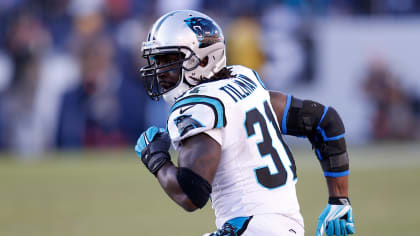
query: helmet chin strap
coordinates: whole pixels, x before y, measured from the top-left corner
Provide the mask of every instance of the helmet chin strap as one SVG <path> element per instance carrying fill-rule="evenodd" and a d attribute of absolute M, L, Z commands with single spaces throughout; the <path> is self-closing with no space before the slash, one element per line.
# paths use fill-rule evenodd
<path fill-rule="evenodd" d="M 181 96 L 189 89 L 194 86 L 187 82 L 186 78 L 185 80 L 185 75 L 183 70 L 182 69 L 181 77 L 181 81 L 176 87 L 169 91 L 163 94 L 162 96 L 165 101 L 166 102 L 171 106 L 174 104 L 177 99 Z"/>
<path fill-rule="evenodd" d="M 184 77 L 182 82 L 186 84 L 191 88 L 192 87 L 194 87 L 194 85 L 190 84 Z"/>
<path fill-rule="evenodd" d="M 171 107 L 179 97 L 183 95 L 185 91 L 186 91 L 191 87 L 186 84 L 187 83 L 182 83 L 177 86 L 177 87 L 166 93 L 162 95 L 163 98 Z"/>

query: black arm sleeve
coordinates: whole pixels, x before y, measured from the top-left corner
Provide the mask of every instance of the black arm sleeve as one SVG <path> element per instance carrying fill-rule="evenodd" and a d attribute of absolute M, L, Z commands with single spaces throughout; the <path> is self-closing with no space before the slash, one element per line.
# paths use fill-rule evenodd
<path fill-rule="evenodd" d="M 327 107 L 319 103 L 308 100 L 303 101 L 293 97 L 292 96 L 289 109 L 284 112 L 287 112 L 286 119 L 287 134 L 295 136 L 306 136 L 310 141 L 324 171 L 325 176 L 337 177 L 347 175 L 349 168 L 349 163 L 344 136 L 345 131 L 343 123 L 340 117 L 335 109 L 331 107 Z"/>
<path fill-rule="evenodd" d="M 187 168 L 179 167 L 177 173 L 177 179 L 180 186 L 183 191 L 194 204 L 197 208 L 203 208 L 206 204 L 209 198 L 212 191 L 211 185 L 203 178 L 199 175 L 195 173 L 191 170 Z"/>

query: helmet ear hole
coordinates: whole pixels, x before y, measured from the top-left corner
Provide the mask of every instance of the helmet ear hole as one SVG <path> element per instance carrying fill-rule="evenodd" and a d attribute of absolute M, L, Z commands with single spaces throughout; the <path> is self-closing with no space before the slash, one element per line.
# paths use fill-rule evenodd
<path fill-rule="evenodd" d="M 209 60 L 208 56 L 204 57 L 200 62 L 200 66 L 203 67 L 207 66 Z"/>

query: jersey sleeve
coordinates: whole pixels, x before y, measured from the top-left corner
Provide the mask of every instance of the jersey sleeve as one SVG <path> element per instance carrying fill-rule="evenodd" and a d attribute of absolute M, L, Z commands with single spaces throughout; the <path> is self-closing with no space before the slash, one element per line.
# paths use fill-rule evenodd
<path fill-rule="evenodd" d="M 197 95 L 199 96 L 190 96 L 182 99 L 175 103 L 171 109 L 167 123 L 168 131 L 175 149 L 178 149 L 182 140 L 189 137 L 205 132 L 219 143 L 221 143 L 221 133 L 219 128 L 222 128 L 226 126 L 225 108 L 223 104 L 219 99 L 211 97 Z"/>

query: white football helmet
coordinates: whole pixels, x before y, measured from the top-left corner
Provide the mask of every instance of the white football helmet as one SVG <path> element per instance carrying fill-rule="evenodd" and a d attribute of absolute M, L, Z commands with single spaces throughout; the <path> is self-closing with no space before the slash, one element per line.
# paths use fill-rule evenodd
<path fill-rule="evenodd" d="M 148 65 L 141 68 L 141 76 L 147 92 L 152 99 L 157 100 L 162 96 L 167 103 L 172 104 L 188 89 L 210 78 L 226 66 L 225 40 L 221 29 L 214 20 L 202 13 L 191 10 L 181 10 L 171 12 L 159 18 L 154 24 L 148 34 L 147 39 L 142 46 L 142 56 L 148 60 Z M 163 89 L 158 80 L 158 75 L 172 70 L 180 70 L 179 77 L 177 84 L 168 89 Z M 163 65 L 159 65 L 154 61 L 154 56 L 167 54 L 180 54 L 179 61 Z M 173 65 L 177 65 L 175 69 Z"/>

